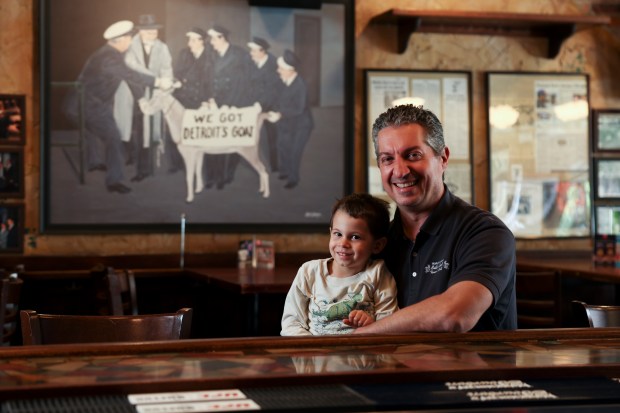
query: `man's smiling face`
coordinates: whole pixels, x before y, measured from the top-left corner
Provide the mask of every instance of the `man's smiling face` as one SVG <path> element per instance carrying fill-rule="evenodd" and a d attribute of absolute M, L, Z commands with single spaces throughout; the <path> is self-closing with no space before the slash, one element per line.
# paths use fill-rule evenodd
<path fill-rule="evenodd" d="M 426 130 L 418 124 L 408 124 L 403 126 L 383 128 L 378 134 L 378 156 L 377 160 L 381 175 L 383 187 L 389 196 L 395 201 L 398 206 L 417 213 L 430 211 L 439 201 L 443 193 L 443 175 L 448 163 L 449 151 L 445 147 L 440 155 L 435 154 L 432 148 L 425 142 Z"/>

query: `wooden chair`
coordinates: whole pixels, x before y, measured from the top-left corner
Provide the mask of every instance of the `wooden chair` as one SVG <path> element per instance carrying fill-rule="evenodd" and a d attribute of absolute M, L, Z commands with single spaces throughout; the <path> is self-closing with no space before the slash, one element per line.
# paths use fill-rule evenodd
<path fill-rule="evenodd" d="M 598 328 L 603 327 L 620 327 L 620 306 L 608 305 L 591 305 L 581 301 L 574 300 L 573 303 L 582 305 L 585 310 L 590 327 Z"/>
<path fill-rule="evenodd" d="M 98 303 L 98 309 L 97 314 L 102 315 L 138 315 L 137 296 L 136 286 L 134 274 L 131 270 L 117 270 L 112 267 L 106 267 L 102 265 L 97 265 L 91 269 L 91 277 L 94 284 L 95 296 Z"/>
<path fill-rule="evenodd" d="M 23 280 L 18 278 L 12 279 L 5 279 L 0 280 L 0 326 L 2 329 L 2 334 L 1 345 L 4 346 L 10 345 L 11 340 L 18 326 L 18 308 Z"/>
<path fill-rule="evenodd" d="M 559 273 L 555 271 L 521 271 L 517 270 L 516 279 L 517 321 L 519 329 L 544 328 L 552 328 L 561 327 L 562 323 L 561 294 L 561 286 Z"/>
<path fill-rule="evenodd" d="M 38 314 L 31 310 L 20 311 L 23 345 L 86 343 L 109 342 L 133 342 L 186 339 L 190 337 L 192 313 L 192 308 L 184 308 L 174 313 L 141 315 L 113 316 L 56 315 Z"/>

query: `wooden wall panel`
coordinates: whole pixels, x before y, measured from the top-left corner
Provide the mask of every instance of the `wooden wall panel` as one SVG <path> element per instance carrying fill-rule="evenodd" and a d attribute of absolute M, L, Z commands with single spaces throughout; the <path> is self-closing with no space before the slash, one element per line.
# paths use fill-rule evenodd
<path fill-rule="evenodd" d="M 499 12 L 564 14 L 589 14 L 593 3 L 601 3 L 596 0 L 523 0 L 518 2 L 507 0 L 479 0 L 475 2 L 456 0 L 357 0 L 355 15 L 355 190 L 365 190 L 365 171 L 363 93 L 363 68 L 469 70 L 473 72 L 473 103 L 475 196 L 477 205 L 488 208 L 488 155 L 486 147 L 486 132 L 484 71 L 582 71 L 590 74 L 591 102 L 593 108 L 620 108 L 620 83 L 616 79 L 620 70 L 619 35 L 616 28 L 599 28 L 578 32 L 565 43 L 555 59 L 546 59 L 546 40 L 476 35 L 428 34 L 413 34 L 404 54 L 395 53 L 395 28 L 369 25 L 371 18 L 392 8 L 407 8 Z M 37 25 L 33 23 L 37 0 L 0 0 L 0 93 L 22 93 L 27 96 L 26 193 L 26 233 L 24 253 L 28 255 L 103 255 L 172 253 L 179 250 L 180 240 L 178 234 L 154 234 L 54 236 L 39 234 L 39 150 L 38 93 L 35 33 Z M 327 252 L 328 228 L 322 234 L 266 234 L 265 238 L 274 240 L 278 252 Z M 251 234 L 188 234 L 185 251 L 196 253 L 205 252 L 230 252 L 236 249 L 237 242 Z M 531 241 L 519 243 L 519 249 L 590 249 L 590 240 L 567 240 L 563 241 Z"/>

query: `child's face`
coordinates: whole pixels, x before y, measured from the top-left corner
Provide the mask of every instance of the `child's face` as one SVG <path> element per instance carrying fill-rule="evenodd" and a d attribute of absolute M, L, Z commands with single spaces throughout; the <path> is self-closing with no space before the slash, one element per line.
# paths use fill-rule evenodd
<path fill-rule="evenodd" d="M 372 236 L 365 220 L 360 218 L 354 218 L 343 211 L 339 210 L 335 214 L 332 221 L 329 246 L 330 253 L 334 260 L 332 270 L 332 275 L 337 276 L 348 276 L 357 274 L 364 269 L 371 255 L 380 252 L 385 244 L 385 237 L 377 240 Z"/>

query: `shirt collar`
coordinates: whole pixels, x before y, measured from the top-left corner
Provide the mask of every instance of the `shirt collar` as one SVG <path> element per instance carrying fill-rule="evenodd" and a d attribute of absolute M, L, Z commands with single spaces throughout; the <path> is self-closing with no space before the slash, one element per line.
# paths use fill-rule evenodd
<path fill-rule="evenodd" d="M 293 83 L 297 76 L 297 73 L 294 73 L 290 78 L 285 80 L 284 82 L 286 86 L 290 86 Z"/>
<path fill-rule="evenodd" d="M 444 183 L 444 193 L 440 201 L 428 217 L 420 229 L 420 231 L 431 235 L 436 235 L 440 230 L 446 216 L 454 203 L 454 196 Z M 397 207 L 391 225 L 390 230 L 401 239 L 405 237 L 402 226 L 402 220 L 399 209 Z"/>
<path fill-rule="evenodd" d="M 195 58 L 197 59 L 201 56 L 205 49 L 204 47 L 197 51 L 190 50 L 190 51 Z"/>
<path fill-rule="evenodd" d="M 267 55 L 266 55 L 262 57 L 256 64 L 258 68 L 262 68 L 265 64 L 267 61 L 269 56 Z"/>
<path fill-rule="evenodd" d="M 222 51 L 218 51 L 218 53 L 220 57 L 224 56 L 230 47 L 230 43 L 229 45 L 228 43 Z"/>

